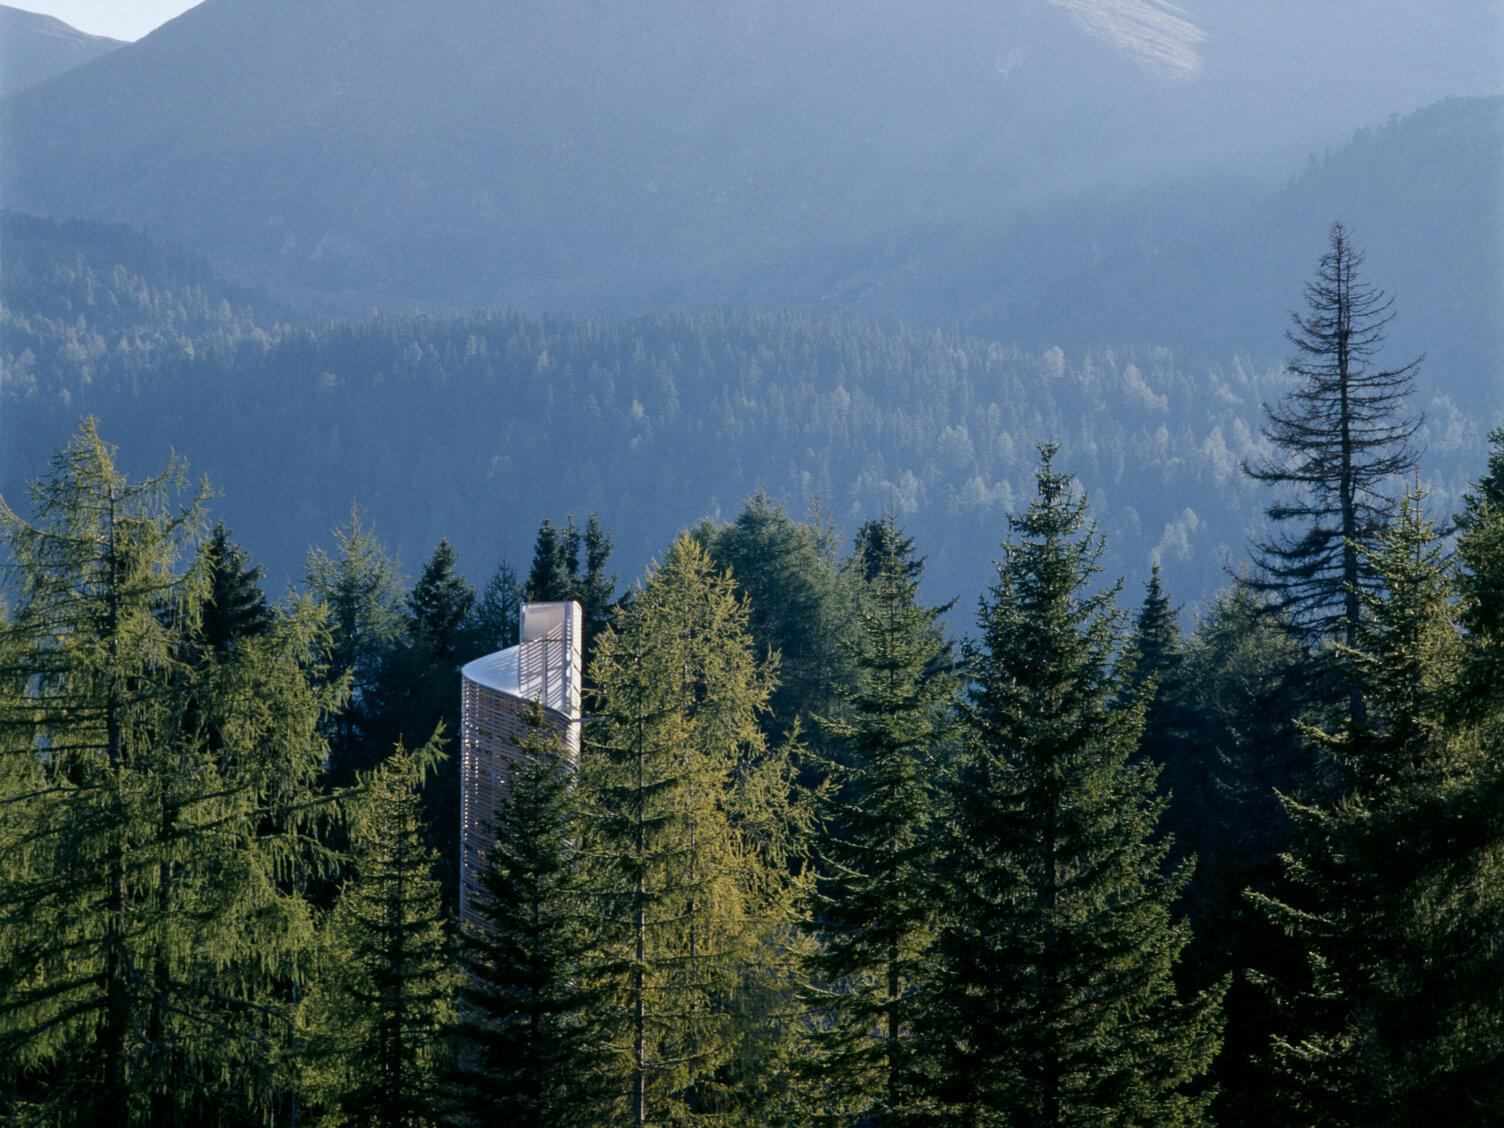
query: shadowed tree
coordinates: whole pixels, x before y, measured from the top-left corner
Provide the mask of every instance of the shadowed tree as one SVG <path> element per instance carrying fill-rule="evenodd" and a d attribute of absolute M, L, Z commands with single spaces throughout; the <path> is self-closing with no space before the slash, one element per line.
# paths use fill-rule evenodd
<path fill-rule="evenodd" d="M 1253 546 L 1258 572 L 1246 581 L 1312 640 L 1327 638 L 1354 646 L 1363 592 L 1375 590 L 1379 582 L 1363 550 L 1373 546 L 1395 509 L 1391 483 L 1414 471 L 1418 455 L 1410 443 L 1421 421 L 1405 411 L 1419 359 L 1397 368 L 1381 368 L 1374 362 L 1393 316 L 1391 298 L 1363 281 L 1360 272 L 1364 259 L 1341 222 L 1332 224 L 1327 252 L 1322 256 L 1315 280 L 1306 286 L 1307 313 L 1295 316 L 1289 339 L 1297 350 L 1287 367 L 1299 383 L 1282 404 L 1264 407 L 1269 418 L 1262 432 L 1276 448 L 1272 455 L 1244 463 L 1245 473 L 1282 491 L 1265 512 L 1276 527 L 1273 535 Z"/>
<path fill-rule="evenodd" d="M 1026 1128 L 1067 1125 L 1187 1125 L 1201 1123 L 1211 1094 L 1197 1084 L 1213 1059 L 1220 1035 L 1219 988 L 1178 1002 L 1172 973 L 1189 933 L 1169 910 L 1189 874 L 1165 869 L 1168 843 L 1156 833 L 1164 801 L 1154 798 L 1156 768 L 1136 759 L 1144 702 L 1129 691 L 1125 663 L 1112 663 L 1123 638 L 1113 590 L 1087 590 L 1102 546 L 1070 479 L 1053 468 L 1054 447 L 1044 446 L 1036 498 L 1024 515 L 1012 518 L 996 585 L 981 607 L 979 640 L 967 650 L 974 687 L 967 717 L 967 745 L 953 784 L 936 977 L 925 1025 L 936 1078 L 934 1095 L 958 1123 Z"/>
<path fill-rule="evenodd" d="M 1351 666 L 1370 707 L 1367 717 L 1317 737 L 1342 770 L 1344 787 L 1334 798 L 1285 803 L 1302 834 L 1285 860 L 1285 877 L 1277 896 L 1259 897 L 1260 905 L 1308 951 L 1307 975 L 1278 984 L 1286 1025 L 1273 1050 L 1282 1098 L 1278 1122 L 1312 1128 L 1498 1124 L 1504 1115 L 1504 966 L 1500 960 L 1504 920 L 1504 890 L 1498 879 L 1504 863 L 1504 766 L 1498 757 L 1498 719 L 1463 719 L 1455 708 L 1465 660 L 1465 640 L 1456 629 L 1451 569 L 1417 495 L 1406 495 L 1392 528 L 1365 555 L 1384 587 L 1366 592 Z"/>
<path fill-rule="evenodd" d="M 823 723 L 838 745 L 839 759 L 822 764 L 829 781 L 818 797 L 813 869 L 807 880 L 806 925 L 818 942 L 805 961 L 814 981 L 808 1004 L 826 1019 L 808 1037 L 815 1055 L 807 1068 L 823 1104 L 836 1110 L 842 1123 L 863 1119 L 886 1126 L 925 1119 L 915 1108 L 914 1043 L 920 984 L 928 971 L 935 916 L 933 877 L 938 858 L 938 778 L 948 760 L 960 682 L 940 618 L 948 606 L 926 607 L 916 603 L 922 564 L 892 517 L 865 525 L 857 540 L 864 585 L 851 684 L 838 688 L 840 709 Z"/>

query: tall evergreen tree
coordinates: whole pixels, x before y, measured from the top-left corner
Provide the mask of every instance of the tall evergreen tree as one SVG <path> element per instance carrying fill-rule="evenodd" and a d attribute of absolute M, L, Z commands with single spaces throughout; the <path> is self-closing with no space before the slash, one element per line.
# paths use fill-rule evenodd
<path fill-rule="evenodd" d="M 811 718 L 835 711 L 835 685 L 850 678 L 849 643 L 853 641 L 854 598 L 819 527 L 792 520 L 784 508 L 761 491 L 749 499 L 733 524 L 703 531 L 700 535 L 717 566 L 731 573 L 749 608 L 748 629 L 762 657 L 778 654 L 779 678 L 764 725 L 769 741 L 780 742 L 799 730 L 812 745 L 823 746 L 825 736 L 812 728 Z"/>
<path fill-rule="evenodd" d="M 180 463 L 141 483 L 128 482 L 90 420 L 32 490 L 32 520 L 0 507 L 17 604 L 0 649 L 9 661 L 0 715 L 5 794 L 0 881 L 0 1096 L 15 1123 L 215 1124 L 265 1116 L 281 1096 L 280 1058 L 291 1029 L 285 990 L 297 978 L 310 933 L 306 908 L 290 889 L 290 873 L 311 859 L 316 780 L 325 751 L 317 726 L 339 697 L 313 683 L 323 624 L 308 604 L 299 605 L 225 652 L 197 647 L 198 616 L 207 586 L 204 572 L 174 570 L 200 525 L 202 489 L 179 507 L 172 500 L 185 485 Z"/>
<path fill-rule="evenodd" d="M 611 620 L 616 575 L 606 571 L 612 549 L 612 540 L 592 511 L 582 532 L 576 525 L 571 514 L 561 532 L 546 518 L 540 524 L 528 580 L 523 589 L 523 598 L 528 601 L 578 601 L 582 607 L 583 655 L 587 669 L 593 660 L 597 638 Z"/>
<path fill-rule="evenodd" d="M 309 592 L 328 606 L 332 637 L 328 660 L 328 675 L 332 683 L 348 678 L 350 700 L 329 728 L 330 754 L 329 772 L 334 782 L 344 785 L 353 784 L 359 771 L 370 768 L 391 744 L 383 744 L 373 726 L 380 695 L 379 676 L 404 628 L 404 584 L 395 561 L 386 554 L 372 529 L 365 525 L 359 509 L 353 505 L 347 522 L 334 530 L 335 553 L 331 555 L 316 547 L 308 556 L 306 581 Z"/>
<path fill-rule="evenodd" d="M 842 709 L 825 724 L 840 746 L 840 758 L 824 765 L 829 783 L 817 802 L 816 860 L 806 900 L 807 925 L 819 942 L 805 962 L 818 988 L 809 1001 L 829 1022 L 812 1032 L 814 1074 L 824 1103 L 836 1105 L 843 1123 L 862 1118 L 885 1126 L 909 1121 L 915 1113 L 913 1065 L 915 1019 L 935 923 L 933 876 L 938 856 L 936 780 L 946 762 L 960 683 L 939 618 L 947 607 L 923 607 L 916 602 L 922 567 L 893 517 L 866 525 L 857 540 L 866 583 L 853 683 L 841 690 Z"/>
<path fill-rule="evenodd" d="M 1308 313 L 1293 316 L 1294 329 L 1287 335 L 1297 350 L 1288 367 L 1300 383 L 1283 404 L 1265 407 L 1269 422 L 1262 430 L 1277 453 L 1245 464 L 1243 469 L 1256 480 L 1291 489 L 1265 511 L 1279 532 L 1254 546 L 1259 572 L 1247 581 L 1312 638 L 1335 638 L 1351 649 L 1356 640 L 1362 592 L 1375 590 L 1378 582 L 1363 550 L 1374 545 L 1395 507 L 1388 485 L 1416 468 L 1417 455 L 1410 442 L 1421 421 L 1404 413 L 1419 359 L 1390 370 L 1373 365 L 1392 317 L 1392 300 L 1360 278 L 1364 255 L 1352 243 L 1344 224 L 1335 222 L 1315 280 L 1306 286 Z"/>
<path fill-rule="evenodd" d="M 581 802 L 575 786 L 575 770 L 536 707 L 506 782 L 507 793 L 479 879 L 481 894 L 475 904 L 486 926 L 466 939 L 469 982 L 461 993 L 467 1009 L 461 1032 L 460 1106 L 473 1124 L 501 1121 L 522 1128 L 587 1128 L 601 1123 L 609 1104 L 610 1033 L 601 1027 L 605 1012 L 596 961 L 596 934 L 590 923 L 586 859 L 581 850 Z"/>
<path fill-rule="evenodd" d="M 714 573 L 701 547 L 682 537 L 632 597 L 601 640 L 593 687 L 601 711 L 581 765 L 593 809 L 587 843 L 601 863 L 595 889 L 610 927 L 604 953 L 620 1012 L 615 1024 L 629 1124 L 674 1122 L 691 1114 L 705 1123 L 776 1123 L 792 1030 L 789 1016 L 778 1001 L 789 980 L 780 949 L 788 902 L 787 852 L 791 782 L 786 754 L 767 749 L 757 722 L 771 689 L 772 671 L 754 658 L 745 612 L 728 577 Z"/>
<path fill-rule="evenodd" d="M 458 737 L 460 726 L 459 668 L 477 648 L 470 634 L 470 614 L 475 601 L 475 591 L 457 570 L 455 553 L 447 540 L 442 540 L 425 564 L 406 600 L 403 630 L 387 649 L 367 706 L 366 738 L 379 746 L 418 745 L 432 738 L 442 752 L 422 788 L 426 836 L 439 855 L 441 880 L 447 904 L 457 904 L 459 878 L 456 853 L 450 846 L 460 839 L 460 779 Z"/>
<path fill-rule="evenodd" d="M 1279 876 L 1279 856 L 1292 845 L 1293 827 L 1278 798 L 1308 794 L 1316 779 L 1312 749 L 1301 727 L 1313 704 L 1311 689 L 1298 676 L 1307 667 L 1304 649 L 1247 587 L 1236 583 L 1217 597 L 1198 621 L 1176 675 L 1167 712 L 1174 722 L 1160 733 L 1165 741 L 1161 790 L 1170 798 L 1165 823 L 1174 836 L 1172 857 L 1195 858 L 1195 870 L 1179 901 L 1193 930 L 1178 980 L 1199 989 L 1232 977 L 1223 1005 L 1226 1034 L 1212 1074 L 1219 1091 L 1212 1111 L 1223 1128 L 1268 1124 L 1278 1102 L 1258 1059 L 1278 1024 L 1266 992 L 1251 982 L 1245 970 L 1256 965 L 1268 971 L 1302 966 L 1303 952 L 1248 903 L 1246 891 L 1268 893 Z"/>
<path fill-rule="evenodd" d="M 324 1110 L 324 1122 L 387 1128 L 412 1128 L 439 1123 L 444 1105 L 442 1082 L 448 1068 L 448 1035 L 458 983 L 457 953 L 447 933 L 432 849 L 424 843 L 418 790 L 424 769 L 436 752 L 430 745 L 415 755 L 400 747 L 361 781 L 361 793 L 354 802 L 351 833 L 352 872 L 324 927 L 324 961 L 318 981 L 305 1006 L 305 1086 Z"/>
<path fill-rule="evenodd" d="M 1286 881 L 1279 896 L 1260 903 L 1310 952 L 1308 977 L 1284 987 L 1288 1026 L 1274 1053 L 1285 1083 L 1284 1122 L 1306 1126 L 1495 1125 L 1504 1115 L 1504 896 L 1497 878 L 1504 858 L 1504 769 L 1485 734 L 1457 722 L 1455 706 L 1464 647 L 1455 626 L 1450 571 L 1417 495 L 1406 496 L 1395 524 L 1366 555 L 1384 590 L 1365 592 L 1352 663 L 1370 714 L 1319 738 L 1343 769 L 1347 786 L 1333 800 L 1286 804 L 1304 834 L 1286 859 Z"/>
<path fill-rule="evenodd" d="M 1468 637 L 1465 707 L 1478 719 L 1494 718 L 1504 724 L 1504 428 L 1497 428 L 1489 435 L 1491 447 L 1486 472 L 1466 495 L 1463 512 L 1456 518 L 1460 532 L 1457 548 L 1462 571 L 1459 580 L 1462 603 L 1458 618 Z"/>
<path fill-rule="evenodd" d="M 1054 470 L 1054 447 L 1044 446 L 1037 498 L 1022 517 L 1012 518 L 998 580 L 980 613 L 981 638 L 968 652 L 975 687 L 968 717 L 968 746 L 955 782 L 938 975 L 928 1027 L 938 1074 L 937 1095 L 961 1123 L 1002 1125 L 1178 1125 L 1199 1123 L 1210 1094 L 1194 1087 L 1215 1054 L 1220 1028 L 1216 990 L 1179 1003 L 1171 975 L 1188 931 L 1171 917 L 1170 905 L 1186 878 L 1184 870 L 1165 873 L 1167 844 L 1155 834 L 1163 803 L 1154 799 L 1155 769 L 1133 761 L 1142 722 L 1142 701 L 1134 702 L 1112 657 L 1121 641 L 1121 620 L 1113 605 L 1115 589 L 1087 591 L 1102 546 L 1068 477 Z"/>

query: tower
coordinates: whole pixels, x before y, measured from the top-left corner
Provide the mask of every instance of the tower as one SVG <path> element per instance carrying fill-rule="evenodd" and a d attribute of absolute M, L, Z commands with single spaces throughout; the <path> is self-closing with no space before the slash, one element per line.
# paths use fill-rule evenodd
<path fill-rule="evenodd" d="M 526 716 L 537 701 L 549 725 L 560 735 L 563 753 L 575 762 L 579 757 L 582 671 L 582 612 L 579 602 L 523 603 L 519 644 L 468 663 L 462 670 L 460 918 L 463 926 L 480 926 L 479 918 L 469 907 L 491 835 L 489 830 L 500 804 L 505 801 L 509 766 L 521 756 L 516 740 L 527 732 Z"/>

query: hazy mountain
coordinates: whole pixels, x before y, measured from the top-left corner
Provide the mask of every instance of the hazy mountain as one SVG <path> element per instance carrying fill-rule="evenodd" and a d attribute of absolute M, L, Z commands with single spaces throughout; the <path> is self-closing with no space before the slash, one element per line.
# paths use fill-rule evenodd
<path fill-rule="evenodd" d="M 28 88 L 123 46 L 122 41 L 84 33 L 53 17 L 0 4 L 0 97 Z"/>
<path fill-rule="evenodd" d="M 749 279 L 773 305 L 802 288 L 811 264 L 825 265 L 839 294 L 859 284 L 874 247 L 900 264 L 937 228 L 998 230 L 1062 196 L 1158 185 L 1193 174 L 1271 179 L 1353 130 L 1447 95 L 1497 91 L 1500 80 L 1499 6 L 1492 0 L 1455 0 L 1443 6 L 1371 0 L 1357 18 L 1347 0 L 1187 0 L 1180 8 L 1153 0 L 819 0 L 560 0 L 547 4 L 474 0 L 209 0 L 146 37 L 58 81 L 7 99 L 0 114 L 4 199 L 32 213 L 120 220 L 191 243 L 240 279 L 371 297 L 628 313 L 666 306 L 745 305 Z"/>

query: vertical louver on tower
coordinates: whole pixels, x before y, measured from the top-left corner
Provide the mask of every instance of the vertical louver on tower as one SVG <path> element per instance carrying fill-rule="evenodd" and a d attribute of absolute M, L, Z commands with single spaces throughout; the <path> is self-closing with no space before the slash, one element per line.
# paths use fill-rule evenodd
<path fill-rule="evenodd" d="M 521 755 L 516 741 L 527 733 L 526 716 L 534 702 L 541 704 L 544 716 L 560 737 L 563 753 L 575 761 L 579 756 L 582 671 L 582 610 L 577 601 L 523 604 L 519 644 L 471 662 L 462 668 L 461 771 L 461 860 L 460 913 L 463 926 L 481 926 L 470 906 L 498 807 L 505 799 L 510 767 Z"/>

